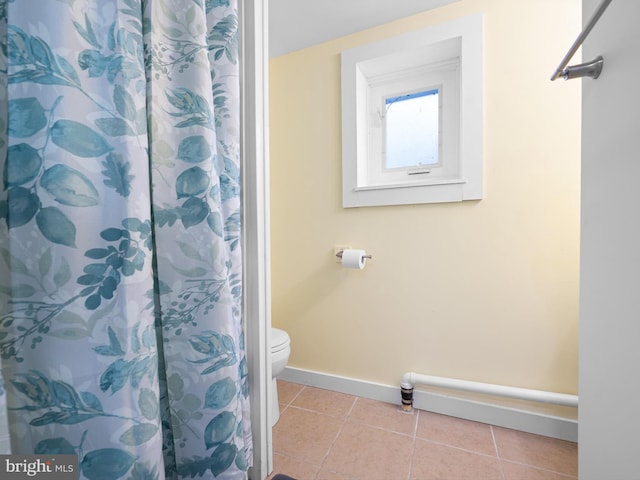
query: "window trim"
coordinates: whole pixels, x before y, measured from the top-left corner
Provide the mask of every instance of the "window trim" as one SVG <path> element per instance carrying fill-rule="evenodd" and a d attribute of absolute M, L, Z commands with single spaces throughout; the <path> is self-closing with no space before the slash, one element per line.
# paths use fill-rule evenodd
<path fill-rule="evenodd" d="M 343 207 L 450 202 L 481 199 L 483 194 L 482 162 L 483 158 L 482 106 L 483 102 L 483 14 L 476 14 L 351 49 L 342 52 Z M 452 178 L 416 175 L 417 179 L 409 181 L 388 180 L 382 184 L 373 184 L 367 178 L 366 166 L 372 159 L 367 150 L 371 149 L 368 105 L 370 90 L 377 81 L 387 77 L 401 76 L 411 70 L 429 70 L 449 61 L 459 56 L 460 117 L 459 122 L 459 140 L 456 144 L 459 150 L 459 174 Z"/>

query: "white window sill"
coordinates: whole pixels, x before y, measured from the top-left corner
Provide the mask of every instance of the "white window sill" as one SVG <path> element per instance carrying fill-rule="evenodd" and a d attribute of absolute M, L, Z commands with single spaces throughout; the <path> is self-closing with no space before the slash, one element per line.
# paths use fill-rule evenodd
<path fill-rule="evenodd" d="M 467 179 L 434 179 L 422 181 L 390 183 L 384 183 L 355 187 L 353 191 L 365 191 L 400 188 L 425 187 L 440 185 L 446 185 L 463 184 L 467 183 Z"/>

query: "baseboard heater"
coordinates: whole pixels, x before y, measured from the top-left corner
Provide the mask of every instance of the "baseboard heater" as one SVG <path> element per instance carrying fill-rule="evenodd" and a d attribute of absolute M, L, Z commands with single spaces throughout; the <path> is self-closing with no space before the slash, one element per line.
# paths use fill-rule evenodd
<path fill-rule="evenodd" d="M 413 393 L 415 384 L 481 394 L 505 397 L 564 406 L 578 407 L 578 396 L 574 395 L 536 390 L 455 379 L 421 374 L 413 372 L 403 374 L 401 385 L 402 407 L 403 411 L 411 411 L 413 407 Z"/>

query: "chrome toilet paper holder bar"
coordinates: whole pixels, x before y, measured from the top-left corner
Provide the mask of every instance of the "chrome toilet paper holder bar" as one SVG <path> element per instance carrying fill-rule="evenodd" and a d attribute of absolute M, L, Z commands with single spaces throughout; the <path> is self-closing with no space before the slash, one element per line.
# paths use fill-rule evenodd
<path fill-rule="evenodd" d="M 342 258 L 343 254 L 343 250 L 340 251 L 336 253 L 336 257 L 341 258 Z M 368 259 L 372 259 L 372 255 L 371 254 L 367 254 L 362 256 L 364 257 L 362 258 Z"/>

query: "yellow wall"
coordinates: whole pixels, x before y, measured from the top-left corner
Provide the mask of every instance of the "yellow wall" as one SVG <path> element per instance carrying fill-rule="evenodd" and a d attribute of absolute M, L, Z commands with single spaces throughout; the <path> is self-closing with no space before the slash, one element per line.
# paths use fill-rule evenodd
<path fill-rule="evenodd" d="M 270 62 L 271 153 L 272 323 L 290 333 L 292 344 L 290 366 L 397 386 L 405 371 L 569 393 L 577 393 L 580 141 L 580 81 L 550 82 L 549 77 L 581 29 L 581 0 L 462 0 L 451 5 L 276 58 Z M 485 13 L 484 200 L 473 202 L 343 209 L 341 205 L 341 142 L 340 51 L 477 12 Z M 343 269 L 333 258 L 334 244 L 366 249 L 374 257 L 362 271 Z"/>

